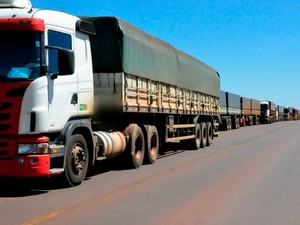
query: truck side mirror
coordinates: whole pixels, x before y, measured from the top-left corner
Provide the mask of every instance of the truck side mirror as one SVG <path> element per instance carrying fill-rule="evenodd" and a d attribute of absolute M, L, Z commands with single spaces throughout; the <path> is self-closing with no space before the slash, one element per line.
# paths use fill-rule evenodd
<path fill-rule="evenodd" d="M 66 49 L 59 49 L 58 52 L 58 75 L 69 75 L 74 73 L 75 71 L 75 60 L 74 53 L 72 50 Z"/>
<path fill-rule="evenodd" d="M 56 79 L 59 75 L 63 76 L 64 75 L 70 75 L 74 73 L 75 71 L 75 58 L 74 53 L 72 50 L 54 46 L 46 46 L 47 49 L 49 49 L 49 62 L 48 71 L 51 75 L 51 79 Z"/>

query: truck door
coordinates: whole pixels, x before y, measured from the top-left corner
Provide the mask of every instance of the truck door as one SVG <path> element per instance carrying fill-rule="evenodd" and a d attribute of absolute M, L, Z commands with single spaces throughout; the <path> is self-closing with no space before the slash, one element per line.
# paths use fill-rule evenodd
<path fill-rule="evenodd" d="M 78 89 L 77 80 L 77 76 L 76 72 L 73 74 L 54 77 L 50 75 L 58 73 L 58 50 L 50 48 L 47 50 L 48 68 L 48 87 L 49 115 L 49 131 L 57 131 L 62 129 L 68 120 L 72 117 L 77 116 L 77 108 L 78 110 L 77 100 L 78 96 L 77 95 Z M 64 49 L 73 49 L 72 42 L 72 35 L 67 33 L 51 30 L 47 30 L 48 41 L 47 46 L 66 48 Z"/>

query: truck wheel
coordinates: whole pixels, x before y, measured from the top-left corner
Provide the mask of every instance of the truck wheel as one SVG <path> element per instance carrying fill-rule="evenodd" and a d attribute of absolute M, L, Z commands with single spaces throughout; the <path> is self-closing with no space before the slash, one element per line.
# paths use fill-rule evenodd
<path fill-rule="evenodd" d="M 130 135 L 129 142 L 127 146 L 127 147 L 132 165 L 133 168 L 138 168 L 142 165 L 144 157 L 145 151 L 145 145 L 144 136 L 141 128 L 136 124 L 132 124 L 127 127 L 125 132 L 129 134 Z"/>
<path fill-rule="evenodd" d="M 206 146 L 210 146 L 212 142 L 213 136 L 213 132 L 212 123 L 210 122 L 206 122 L 207 130 L 207 141 Z"/>
<path fill-rule="evenodd" d="M 193 140 L 194 144 L 193 142 L 193 146 L 195 149 L 199 149 L 201 145 L 202 134 L 201 130 L 200 125 L 198 122 L 195 126 L 195 139 Z"/>
<path fill-rule="evenodd" d="M 228 129 L 228 121 L 226 118 L 224 121 L 223 119 L 222 125 L 222 129 L 225 131 L 229 130 Z"/>
<path fill-rule="evenodd" d="M 231 130 L 232 126 L 232 123 L 231 118 L 228 118 L 227 121 L 227 130 Z"/>
<path fill-rule="evenodd" d="M 239 129 L 239 119 L 237 117 L 235 120 L 235 126 L 236 128 L 234 129 Z"/>
<path fill-rule="evenodd" d="M 159 138 L 157 128 L 154 126 L 148 126 L 146 127 L 147 137 L 147 150 L 146 159 L 145 157 L 146 163 L 148 163 L 153 164 L 157 159 L 159 148 Z"/>
<path fill-rule="evenodd" d="M 200 125 L 201 124 L 197 123 L 195 125 L 195 129 L 194 133 L 195 137 L 193 139 L 189 139 L 183 142 L 185 145 L 186 143 L 189 149 L 194 149 L 192 150 L 196 149 L 196 150 L 200 148 L 201 144 L 202 136 Z"/>
<path fill-rule="evenodd" d="M 85 178 L 87 172 L 89 160 L 88 148 L 85 139 L 82 135 L 78 134 L 75 134 L 70 137 L 66 146 L 65 167 L 65 173 L 67 181 L 71 186 L 75 186 L 81 184 L 82 182 Z"/>
<path fill-rule="evenodd" d="M 200 124 L 201 136 L 201 141 L 200 148 L 204 148 L 206 146 L 207 142 L 207 129 L 206 124 L 205 122 L 201 122 Z"/>
<path fill-rule="evenodd" d="M 232 129 L 237 129 L 237 122 L 236 118 L 231 121 L 233 121 L 232 124 Z"/>

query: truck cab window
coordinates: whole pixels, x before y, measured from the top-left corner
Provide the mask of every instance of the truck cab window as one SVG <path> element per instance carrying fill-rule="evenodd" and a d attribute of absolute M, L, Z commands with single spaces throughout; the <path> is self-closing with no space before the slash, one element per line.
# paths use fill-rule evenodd
<path fill-rule="evenodd" d="M 72 46 L 71 35 L 64 33 L 51 30 L 49 30 L 48 33 L 48 45 L 50 46 L 59 47 L 67 49 L 72 49 Z M 54 49 L 49 49 L 49 72 L 50 74 L 57 73 L 58 71 L 58 51 Z"/>
<path fill-rule="evenodd" d="M 0 32 L 0 58 L 1 62 L 0 69 L 0 79 L 34 79 L 40 76 L 40 72 L 41 56 L 40 52 L 41 42 L 41 34 L 34 32 L 28 32 L 13 31 L 9 32 Z"/>

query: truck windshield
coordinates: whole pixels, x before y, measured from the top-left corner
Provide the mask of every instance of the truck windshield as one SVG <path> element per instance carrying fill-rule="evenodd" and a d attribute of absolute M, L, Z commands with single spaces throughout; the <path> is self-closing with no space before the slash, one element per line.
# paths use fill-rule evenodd
<path fill-rule="evenodd" d="M 29 32 L 0 32 L 0 79 L 34 79 L 40 76 L 41 54 L 40 46 L 41 34 L 37 33 Z"/>
<path fill-rule="evenodd" d="M 265 111 L 269 109 L 268 105 L 266 104 L 262 104 L 261 107 L 261 111 Z"/>

